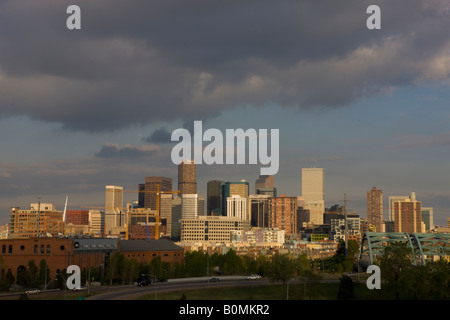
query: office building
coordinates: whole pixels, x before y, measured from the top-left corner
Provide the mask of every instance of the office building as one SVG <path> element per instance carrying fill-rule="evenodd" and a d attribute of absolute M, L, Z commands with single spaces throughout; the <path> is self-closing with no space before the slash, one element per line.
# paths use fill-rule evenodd
<path fill-rule="evenodd" d="M 144 207 L 152 210 L 156 210 L 157 206 L 157 195 L 158 185 L 160 192 L 168 191 L 172 191 L 172 179 L 170 178 L 159 176 L 152 176 L 148 177 L 145 177 L 145 190 L 144 203 Z"/>
<path fill-rule="evenodd" d="M 104 228 L 105 218 L 104 211 L 98 210 L 89 210 L 89 233 L 94 236 L 97 237 L 103 237 L 105 234 Z"/>
<path fill-rule="evenodd" d="M 143 208 L 138 208 L 136 209 L 130 209 L 128 212 L 128 222 L 127 239 L 142 240 L 156 240 L 156 211 L 154 210 Z M 166 218 L 160 217 L 158 230 L 159 232 L 158 239 L 166 234 L 167 224 Z"/>
<path fill-rule="evenodd" d="M 232 235 L 234 231 L 245 231 L 250 229 L 250 222 L 247 220 L 243 220 L 238 218 L 221 216 L 199 216 L 194 219 L 181 219 L 181 243 L 198 242 L 231 243 L 232 239 Z"/>
<path fill-rule="evenodd" d="M 178 166 L 178 188 L 180 196 L 184 194 L 197 194 L 196 170 L 196 166 L 193 160 L 183 160 Z"/>
<path fill-rule="evenodd" d="M 227 216 L 237 218 L 243 220 L 247 220 L 249 219 L 247 211 L 248 211 L 248 204 L 247 202 L 248 198 L 244 198 L 238 195 L 234 195 L 232 196 L 227 198 Z"/>
<path fill-rule="evenodd" d="M 279 196 L 281 197 L 274 197 L 270 198 L 269 207 L 269 228 L 277 228 L 285 231 L 286 237 L 297 233 L 297 197 L 288 197 L 284 195 Z"/>
<path fill-rule="evenodd" d="M 422 207 L 422 221 L 423 221 L 425 225 L 425 229 L 427 232 L 433 229 L 434 228 L 433 213 L 433 208 L 431 207 Z"/>
<path fill-rule="evenodd" d="M 236 195 L 241 197 L 242 198 L 248 198 L 249 194 L 249 184 L 246 180 L 242 180 L 239 182 L 222 182 L 221 185 L 221 215 L 226 216 L 227 212 L 227 201 L 228 197 L 231 197 Z"/>
<path fill-rule="evenodd" d="M 172 230 L 173 210 L 172 206 L 173 202 L 173 195 L 171 194 L 161 194 L 160 203 L 160 218 L 166 222 L 166 226 L 164 234 L 162 234 L 163 237 L 167 237 L 170 238 L 171 236 Z"/>
<path fill-rule="evenodd" d="M 198 194 L 183 194 L 181 198 L 181 219 L 195 219 L 200 216 L 204 216 L 204 198 L 199 196 Z"/>
<path fill-rule="evenodd" d="M 123 187 L 111 185 L 107 185 L 105 188 L 105 234 L 113 234 L 113 229 L 123 226 L 124 224 L 125 215 L 123 205 Z"/>
<path fill-rule="evenodd" d="M 375 232 L 383 232 L 383 195 L 382 191 L 374 187 L 369 191 L 367 193 L 367 222 L 375 227 Z"/>
<path fill-rule="evenodd" d="M 176 196 L 172 199 L 172 213 L 171 234 L 171 239 L 175 241 L 179 241 L 181 236 L 181 228 L 182 206 L 182 200 L 180 197 Z"/>
<path fill-rule="evenodd" d="M 277 197 L 277 189 L 275 188 L 275 184 L 274 177 L 271 175 L 260 175 L 258 179 L 256 180 L 255 185 L 255 194 L 258 194 L 269 195 L 272 197 Z"/>
<path fill-rule="evenodd" d="M 347 214 L 347 230 L 348 240 L 355 240 L 358 244 L 361 238 L 360 227 L 360 219 L 359 215 L 351 214 Z M 333 240 L 337 242 L 341 239 L 345 241 L 345 216 L 341 215 L 340 217 L 331 219 L 331 236 Z"/>
<path fill-rule="evenodd" d="M 212 180 L 207 182 L 207 210 L 206 214 L 209 215 L 222 215 L 221 210 L 221 183 L 224 181 L 216 180 Z"/>
<path fill-rule="evenodd" d="M 80 225 L 89 225 L 89 210 L 66 210 L 66 220 L 65 222 L 67 226 L 67 224 Z"/>
<path fill-rule="evenodd" d="M 139 184 L 138 187 L 138 208 L 145 208 L 145 183 L 143 184 Z"/>
<path fill-rule="evenodd" d="M 393 203 L 397 201 L 404 201 L 410 198 L 408 197 L 410 196 L 389 196 L 389 219 L 390 221 L 394 221 L 393 208 Z"/>
<path fill-rule="evenodd" d="M 425 232 L 425 225 L 422 221 L 422 207 L 421 202 L 416 200 L 416 196 L 414 191 L 409 198 L 404 200 L 394 201 L 392 205 L 393 207 L 393 212 L 394 228 L 395 232 L 412 233 L 418 233 Z"/>
<path fill-rule="evenodd" d="M 305 199 L 305 205 L 304 209 L 308 209 L 310 212 L 310 222 L 318 225 L 323 224 L 323 213 L 325 212 L 324 193 L 324 168 L 302 168 L 302 195 Z"/>
<path fill-rule="evenodd" d="M 252 227 L 267 228 L 269 227 L 269 221 L 270 213 L 269 208 L 270 206 L 269 204 L 271 196 L 267 195 L 250 195 L 248 199 L 249 203 L 249 214 Z"/>
<path fill-rule="evenodd" d="M 305 208 L 301 206 L 298 206 L 297 209 L 297 232 L 306 227 L 310 222 L 310 210 Z"/>
<path fill-rule="evenodd" d="M 9 230 L 9 238 L 12 239 L 51 236 L 57 236 L 64 233 L 63 212 L 55 209 L 54 205 L 50 203 L 32 203 L 29 210 L 21 210 L 20 207 L 14 207 L 10 209 Z"/>

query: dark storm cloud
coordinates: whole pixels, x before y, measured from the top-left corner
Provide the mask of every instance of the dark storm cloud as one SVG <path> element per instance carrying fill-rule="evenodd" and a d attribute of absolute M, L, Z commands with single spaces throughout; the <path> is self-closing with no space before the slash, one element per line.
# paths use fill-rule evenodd
<path fill-rule="evenodd" d="M 140 147 L 128 145 L 120 146 L 116 144 L 107 144 L 102 146 L 101 150 L 95 154 L 96 157 L 103 158 L 125 158 L 134 159 L 143 157 L 147 157 L 156 155 L 158 148 L 154 146 L 144 146 Z"/>
<path fill-rule="evenodd" d="M 82 14 L 81 30 L 68 31 L 65 25 L 69 2 L 52 0 L 40 1 L 0 1 L 0 115 L 25 114 L 40 120 L 62 123 L 66 129 L 92 131 L 112 131 L 133 125 L 163 121 L 204 119 L 236 106 L 250 104 L 257 106 L 271 103 L 300 108 L 344 106 L 356 100 L 400 86 L 412 85 L 420 81 L 448 79 L 450 73 L 449 6 L 446 0 L 374 1 L 347 0 L 341 1 L 241 0 L 237 1 L 181 0 L 124 1 L 120 0 L 78 1 Z M 371 4 L 378 4 L 382 9 L 382 30 L 369 31 L 366 27 L 366 8 Z"/>

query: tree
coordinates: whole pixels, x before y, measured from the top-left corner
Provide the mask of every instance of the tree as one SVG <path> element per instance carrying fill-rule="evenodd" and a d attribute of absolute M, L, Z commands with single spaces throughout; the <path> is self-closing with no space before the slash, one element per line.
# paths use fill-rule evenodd
<path fill-rule="evenodd" d="M 186 277 L 198 277 L 205 276 L 208 263 L 208 259 L 207 254 L 200 251 L 191 251 L 185 253 L 184 260 L 184 268 Z M 210 263 L 211 261 L 213 259 L 210 259 Z"/>
<path fill-rule="evenodd" d="M 4 263 L 2 256 L 0 254 L 0 291 L 9 291 L 9 289 L 14 282 L 15 280 L 13 275 L 11 269 L 7 269 L 6 274 L 5 272 L 6 266 Z"/>
<path fill-rule="evenodd" d="M 269 273 L 270 279 L 273 281 L 281 281 L 283 285 L 283 292 L 286 293 L 287 291 L 287 282 L 294 277 L 296 270 L 296 265 L 294 261 L 287 255 L 281 255 L 277 253 L 272 258 L 272 262 L 271 267 Z"/>
<path fill-rule="evenodd" d="M 334 257 L 334 262 L 332 268 L 337 270 L 339 272 L 347 272 L 352 270 L 357 258 L 360 249 L 356 241 L 351 239 L 348 242 L 347 258 L 345 255 L 345 242 L 343 239 L 339 239 L 338 248 Z"/>
<path fill-rule="evenodd" d="M 111 257 L 107 260 L 106 271 L 107 277 L 110 281 L 110 285 L 112 285 L 114 281 L 119 281 L 120 279 L 123 283 L 123 276 L 122 272 L 124 268 L 125 257 L 123 254 L 119 253 L 115 253 L 114 255 L 110 256 Z"/>
<path fill-rule="evenodd" d="M 50 271 L 48 267 L 45 259 L 42 259 L 39 264 L 39 275 L 38 280 L 39 284 L 43 284 L 44 286 L 44 288 L 46 288 L 46 284 L 51 280 L 50 277 Z"/>
<path fill-rule="evenodd" d="M 30 260 L 27 267 L 26 272 L 26 284 L 31 287 L 37 287 L 39 284 L 38 272 L 38 268 L 35 261 L 34 260 Z"/>
<path fill-rule="evenodd" d="M 376 264 L 378 264 L 380 268 L 381 275 L 383 280 L 386 284 L 388 291 L 394 292 L 395 298 L 400 300 L 401 286 L 400 277 L 402 272 L 405 272 L 408 268 L 412 268 L 412 260 L 413 258 L 411 249 L 403 242 L 390 242 L 384 248 L 382 256 L 377 259 Z"/>
<path fill-rule="evenodd" d="M 243 259 L 239 256 L 237 254 L 235 250 L 231 249 L 224 255 L 224 262 L 223 269 L 225 274 L 229 275 L 233 275 L 242 274 L 244 271 Z"/>
<path fill-rule="evenodd" d="M 353 281 L 349 276 L 345 275 L 340 278 L 340 282 L 338 294 L 337 299 L 342 300 L 355 299 L 354 288 Z"/>

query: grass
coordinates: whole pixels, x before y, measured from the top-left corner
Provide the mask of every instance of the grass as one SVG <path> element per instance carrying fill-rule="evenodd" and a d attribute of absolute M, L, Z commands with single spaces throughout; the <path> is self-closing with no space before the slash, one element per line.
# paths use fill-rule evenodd
<path fill-rule="evenodd" d="M 286 294 L 282 284 L 276 283 L 275 284 L 256 286 L 244 287 L 225 287 L 210 289 L 201 289 L 183 290 L 157 293 L 156 299 L 161 300 L 180 300 L 184 299 L 189 300 L 286 300 Z M 319 283 L 311 286 L 300 284 L 290 284 L 289 289 L 289 300 L 336 300 L 339 290 L 339 283 Z M 356 300 L 384 299 L 381 293 L 374 290 L 369 290 L 364 283 L 358 283 L 354 282 L 354 289 Z M 142 300 L 155 300 L 155 294 L 148 294 L 141 297 Z"/>

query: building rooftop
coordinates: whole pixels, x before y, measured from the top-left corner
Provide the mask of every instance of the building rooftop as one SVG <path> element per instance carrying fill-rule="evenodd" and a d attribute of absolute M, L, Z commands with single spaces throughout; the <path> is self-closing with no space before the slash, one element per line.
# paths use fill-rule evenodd
<path fill-rule="evenodd" d="M 120 240 L 120 252 L 135 251 L 170 251 L 183 250 L 183 248 L 175 244 L 169 240 L 163 239 L 156 240 Z"/>

